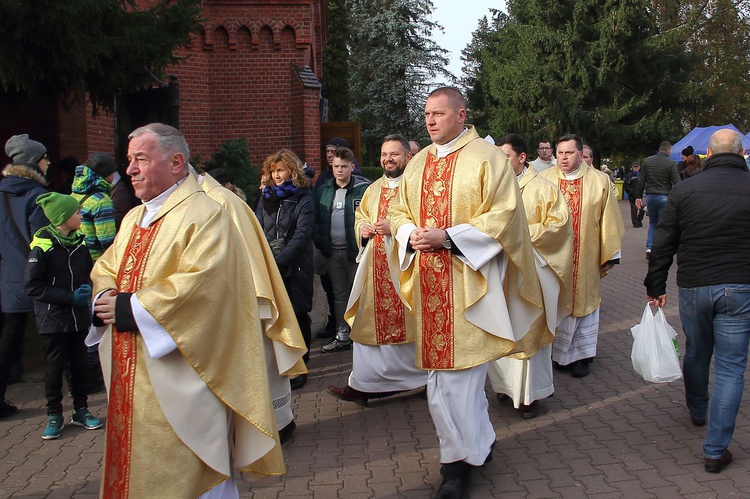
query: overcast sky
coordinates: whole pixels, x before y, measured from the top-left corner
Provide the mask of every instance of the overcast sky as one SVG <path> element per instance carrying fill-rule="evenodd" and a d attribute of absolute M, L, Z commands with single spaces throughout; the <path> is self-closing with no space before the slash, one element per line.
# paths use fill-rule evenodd
<path fill-rule="evenodd" d="M 444 33 L 434 32 L 433 37 L 437 44 L 451 52 L 448 56 L 450 61 L 449 69 L 455 76 L 460 77 L 462 65 L 460 58 L 461 52 L 471 40 L 473 32 L 477 29 L 479 19 L 486 15 L 490 19 L 489 8 L 505 10 L 505 0 L 432 0 L 435 8 L 432 19 L 443 27 Z"/>

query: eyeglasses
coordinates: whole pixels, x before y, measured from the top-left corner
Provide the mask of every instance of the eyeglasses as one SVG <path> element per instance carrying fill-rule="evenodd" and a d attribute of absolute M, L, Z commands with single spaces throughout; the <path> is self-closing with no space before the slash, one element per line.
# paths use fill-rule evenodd
<path fill-rule="evenodd" d="M 47 154 L 45 154 L 42 159 L 46 160 L 47 162 L 51 162 L 51 160 Z"/>

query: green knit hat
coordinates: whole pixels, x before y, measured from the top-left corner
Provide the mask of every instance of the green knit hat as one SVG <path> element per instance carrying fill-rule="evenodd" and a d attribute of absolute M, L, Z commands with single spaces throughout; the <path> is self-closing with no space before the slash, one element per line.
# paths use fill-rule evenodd
<path fill-rule="evenodd" d="M 49 219 L 53 226 L 57 227 L 61 225 L 80 209 L 80 203 L 72 196 L 60 194 L 55 192 L 48 192 L 38 196 L 36 202 L 43 210 L 47 218 Z"/>

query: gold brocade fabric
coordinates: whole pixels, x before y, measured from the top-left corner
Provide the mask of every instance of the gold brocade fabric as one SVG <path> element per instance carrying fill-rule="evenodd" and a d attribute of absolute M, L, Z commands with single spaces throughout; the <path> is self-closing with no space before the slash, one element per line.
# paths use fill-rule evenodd
<path fill-rule="evenodd" d="M 536 250 L 553 270 L 559 279 L 562 292 L 565 296 L 564 301 L 568 308 L 572 307 L 573 244 L 573 234 L 572 221 L 569 209 L 562 194 L 556 185 L 544 179 L 532 168 L 528 168 L 519 180 L 519 184 L 526 213 L 532 244 Z"/>
<path fill-rule="evenodd" d="M 465 223 L 498 241 L 509 258 L 503 292 L 506 297 L 515 294 L 536 308 L 543 323 L 541 288 L 537 277 L 528 226 L 515 175 L 503 154 L 495 147 L 481 139 L 470 124 L 469 130 L 460 138 L 449 156 L 440 162 L 437 158 L 434 144 L 419 152 L 409 163 L 400 184 L 399 203 L 392 211 L 390 218 L 391 231 L 396 234 L 399 228 L 408 223 L 427 228 L 433 221 L 421 218 L 432 210 L 423 210 L 423 203 L 439 202 L 436 212 L 449 214 L 443 224 L 436 218 L 437 227 L 445 229 Z M 415 314 L 417 327 L 416 366 L 425 369 L 457 370 L 469 368 L 506 355 L 522 347 L 513 341 L 495 336 L 465 319 L 465 310 L 486 295 L 488 285 L 481 273 L 473 270 L 449 251 L 437 251 L 438 259 L 427 256 L 421 264 L 419 254 L 400 278 L 402 296 Z M 443 294 L 450 297 L 450 301 L 428 300 L 423 294 L 424 286 L 447 270 L 450 276 L 450 285 Z M 523 339 L 529 346 L 528 356 L 535 352 L 533 345 L 550 343 L 553 338 L 538 338 L 538 328 L 533 327 Z M 436 363 L 447 367 L 431 367 L 433 360 L 423 354 L 425 338 L 431 338 Z M 452 169 L 449 179 L 439 175 L 427 175 L 424 170 L 439 168 L 450 163 Z M 450 322 L 452 332 L 443 326 L 436 330 L 435 320 L 438 316 Z M 442 344 L 450 341 L 450 363 L 446 364 L 447 352 Z M 511 277 L 517 278 L 517 289 L 508 285 Z M 429 186 L 424 184 L 426 178 L 435 179 Z M 443 197 L 444 192 L 449 186 L 448 195 Z M 438 354 L 437 345 L 444 349 Z"/>
<path fill-rule="evenodd" d="M 540 177 L 534 169 L 529 167 L 519 180 L 520 187 L 532 244 L 535 249 L 557 276 L 563 301 L 569 312 L 572 302 L 573 236 L 572 225 L 569 210 L 562 195 L 556 186 Z M 550 330 L 550 320 L 538 321 L 531 327 L 539 330 L 531 337 L 542 340 L 534 345 L 524 344 L 524 353 L 510 355 L 510 357 L 522 360 L 529 357 L 527 352 L 531 350 L 535 351 L 552 341 L 555 332 Z"/>
<path fill-rule="evenodd" d="M 216 397 L 239 418 L 277 442 L 271 451 L 249 463 L 234 463 L 239 470 L 281 475 L 284 467 L 269 389 L 261 334 L 247 334 L 248 327 L 260 324 L 251 268 L 243 252 L 242 242 L 230 218 L 218 204 L 208 198 L 192 177 L 187 177 L 168 198 L 150 226 L 159 225 L 158 233 L 149 243 L 137 286 L 132 287 L 140 304 L 170 334 L 182 356 Z M 131 452 L 130 497 L 195 497 L 228 478 L 205 465 L 177 436 L 154 395 L 154 386 L 160 385 L 160 379 L 150 379 L 141 359 L 147 355 L 141 335 L 135 332 L 136 350 L 132 420 L 121 422 L 132 429 L 131 448 L 116 451 Z M 122 289 L 117 277 L 130 249 L 131 234 L 136 230 L 146 208 L 138 207 L 127 215 L 113 244 L 96 263 L 92 275 L 95 293 L 108 289 Z M 227 435 L 234 441 L 235 453 L 250 444 L 236 435 Z M 103 365 L 129 360 L 101 357 Z M 110 403 L 117 403 L 118 391 L 110 390 Z M 196 421 L 194 431 L 211 422 Z M 223 412 L 217 418 L 224 419 L 228 416 Z"/>
<path fill-rule="evenodd" d="M 562 193 L 569 207 L 573 224 L 574 237 L 573 260 L 573 278 L 572 317 L 582 317 L 588 315 L 598 307 L 601 301 L 600 290 L 601 266 L 615 256 L 621 248 L 621 241 L 624 234 L 624 227 L 613 185 L 607 175 L 589 166 L 586 162 L 582 162 L 580 168 L 572 180 L 567 180 L 558 166 L 546 170 L 539 175 L 556 184 Z"/>
<path fill-rule="evenodd" d="M 359 266 L 367 266 L 366 281 L 353 309 L 347 310 L 345 317 L 351 326 L 350 338 L 357 343 L 376 346 L 381 345 L 411 343 L 415 341 L 415 332 L 414 317 L 405 308 L 393 283 L 385 237 L 381 235 L 376 235 L 368 241 L 367 245 L 373 245 L 370 252 L 364 253 L 370 257 L 359 262 Z M 397 202 L 398 187 L 389 188 L 386 180 L 381 177 L 368 187 L 355 214 L 355 234 L 361 234 L 362 227 L 366 224 L 374 225 L 378 220 L 387 218 L 389 207 Z M 358 245 L 363 242 L 358 237 Z"/>
<path fill-rule="evenodd" d="M 307 349 L 283 281 L 264 233 L 255 215 L 246 203 L 232 192 L 225 188 L 209 175 L 204 175 L 201 186 L 211 199 L 219 203 L 230 215 L 243 241 L 245 250 L 250 262 L 257 296 L 269 300 L 273 315 L 278 317 L 265 332 L 267 337 L 283 344 L 296 351 L 298 358 L 297 363 L 290 369 L 280 374 L 287 376 L 294 376 L 308 372 L 302 358 Z"/>

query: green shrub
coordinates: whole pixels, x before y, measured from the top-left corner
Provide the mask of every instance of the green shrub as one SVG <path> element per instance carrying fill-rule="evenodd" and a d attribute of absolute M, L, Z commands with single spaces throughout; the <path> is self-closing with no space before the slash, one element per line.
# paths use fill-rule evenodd
<path fill-rule="evenodd" d="M 211 158 L 203 163 L 203 168 L 207 171 L 217 168 L 223 168 L 232 175 L 234 181 L 234 185 L 242 189 L 247 196 L 247 203 L 252 206 L 258 191 L 259 179 L 259 171 L 251 162 L 247 138 L 241 137 L 236 139 L 226 139 L 222 144 L 219 150 L 211 154 Z"/>
<path fill-rule="evenodd" d="M 374 181 L 382 177 L 383 173 L 383 169 L 380 167 L 368 167 L 362 166 L 360 168 L 365 176 Z"/>

